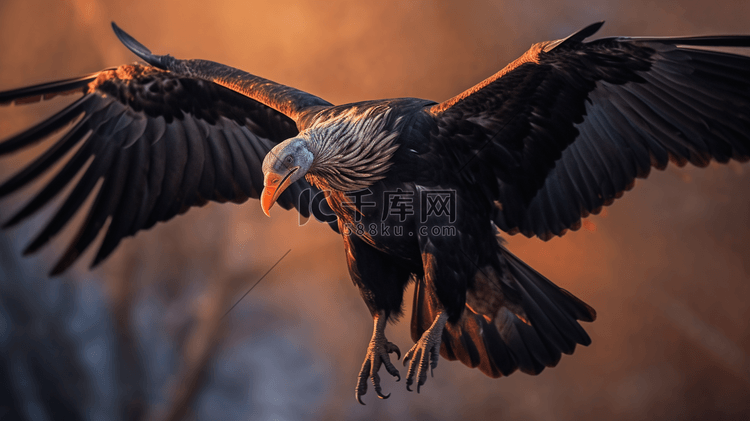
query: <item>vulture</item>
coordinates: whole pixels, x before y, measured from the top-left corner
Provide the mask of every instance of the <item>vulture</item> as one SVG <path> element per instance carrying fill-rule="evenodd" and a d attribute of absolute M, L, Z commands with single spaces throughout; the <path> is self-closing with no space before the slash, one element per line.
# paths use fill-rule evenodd
<path fill-rule="evenodd" d="M 411 331 L 415 344 L 404 355 L 406 387 L 420 389 L 441 355 L 498 378 L 519 371 L 535 375 L 591 340 L 579 322 L 594 322 L 595 309 L 544 277 L 507 250 L 499 234 L 521 234 L 546 240 L 580 228 L 582 219 L 610 204 L 654 168 L 664 169 L 670 161 L 680 166 L 750 160 L 750 57 L 720 51 L 715 47 L 749 47 L 750 36 L 610 37 L 587 41 L 603 24 L 599 21 L 563 39 L 534 44 L 526 53 L 486 80 L 442 103 L 408 97 L 334 105 L 314 95 L 212 61 L 157 55 L 112 23 L 117 38 L 145 63 L 124 65 L 75 78 L 0 92 L 0 104 L 23 104 L 72 93 L 78 97 L 55 115 L 0 142 L 0 157 L 29 147 L 60 131 L 61 135 L 21 170 L 0 184 L 0 199 L 20 189 L 54 168 L 59 168 L 3 227 L 16 225 L 50 203 L 64 189 L 70 191 L 24 252 L 35 253 L 58 233 L 90 196 L 94 196 L 79 230 L 50 272 L 57 276 L 75 262 L 102 230 L 106 231 L 91 266 L 105 260 L 123 239 L 210 201 L 239 203 L 258 198 L 266 215 L 275 204 L 314 217 L 342 236 L 350 275 L 373 317 L 373 332 L 354 390 L 360 404 L 370 381 L 378 397 L 387 398 L 380 385 L 379 369 L 401 380 L 401 374 L 390 359 L 402 353 L 385 335 L 386 324 L 402 315 L 404 288 L 415 283 Z"/>

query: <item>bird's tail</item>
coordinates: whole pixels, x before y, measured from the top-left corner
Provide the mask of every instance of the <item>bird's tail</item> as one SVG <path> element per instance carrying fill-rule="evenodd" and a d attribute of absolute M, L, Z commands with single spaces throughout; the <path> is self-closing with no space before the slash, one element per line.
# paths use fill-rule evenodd
<path fill-rule="evenodd" d="M 469 367 L 478 367 L 484 373 L 491 377 L 507 376 L 517 369 L 529 374 L 538 374 L 546 367 L 555 366 L 559 361 L 562 353 L 571 354 L 577 344 L 587 345 L 592 341 L 577 321 L 593 321 L 596 316 L 594 309 L 565 290 L 558 287 L 501 246 L 498 267 L 487 267 L 477 272 L 472 290 L 467 293 L 467 303 L 461 319 L 455 324 L 447 324 L 443 334 L 441 355 L 450 360 L 459 360 Z M 416 342 L 432 322 L 437 312 L 437 299 L 420 279 L 416 286 L 411 331 L 412 337 Z"/>

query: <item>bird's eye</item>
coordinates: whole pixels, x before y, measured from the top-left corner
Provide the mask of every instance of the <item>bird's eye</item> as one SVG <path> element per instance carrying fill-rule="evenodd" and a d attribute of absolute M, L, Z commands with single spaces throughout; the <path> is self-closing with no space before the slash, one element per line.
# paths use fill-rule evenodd
<path fill-rule="evenodd" d="M 293 158 L 291 155 L 289 155 L 285 157 L 284 162 L 285 164 L 289 165 L 293 164 L 294 159 Z"/>

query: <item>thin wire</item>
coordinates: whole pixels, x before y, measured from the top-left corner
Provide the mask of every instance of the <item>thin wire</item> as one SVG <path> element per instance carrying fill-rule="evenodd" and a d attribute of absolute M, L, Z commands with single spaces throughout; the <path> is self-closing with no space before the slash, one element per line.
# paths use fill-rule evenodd
<path fill-rule="evenodd" d="M 259 278 L 254 285 L 250 287 L 246 293 L 222 316 L 220 320 L 227 316 L 240 302 L 272 271 L 291 251 L 290 248 L 285 254 L 278 259 L 274 265 L 269 268 L 265 274 Z"/>

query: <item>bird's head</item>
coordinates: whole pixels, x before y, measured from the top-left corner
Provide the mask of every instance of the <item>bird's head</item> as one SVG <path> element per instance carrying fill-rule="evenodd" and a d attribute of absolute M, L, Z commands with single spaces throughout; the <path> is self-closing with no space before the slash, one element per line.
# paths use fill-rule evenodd
<path fill-rule="evenodd" d="M 270 209 L 276 202 L 279 196 L 293 183 L 305 176 L 312 166 L 314 159 L 314 154 L 310 149 L 309 144 L 304 138 L 296 137 L 284 141 L 273 148 L 266 156 L 262 165 L 262 169 L 264 176 L 264 188 L 260 198 L 263 211 L 268 217 Z"/>

